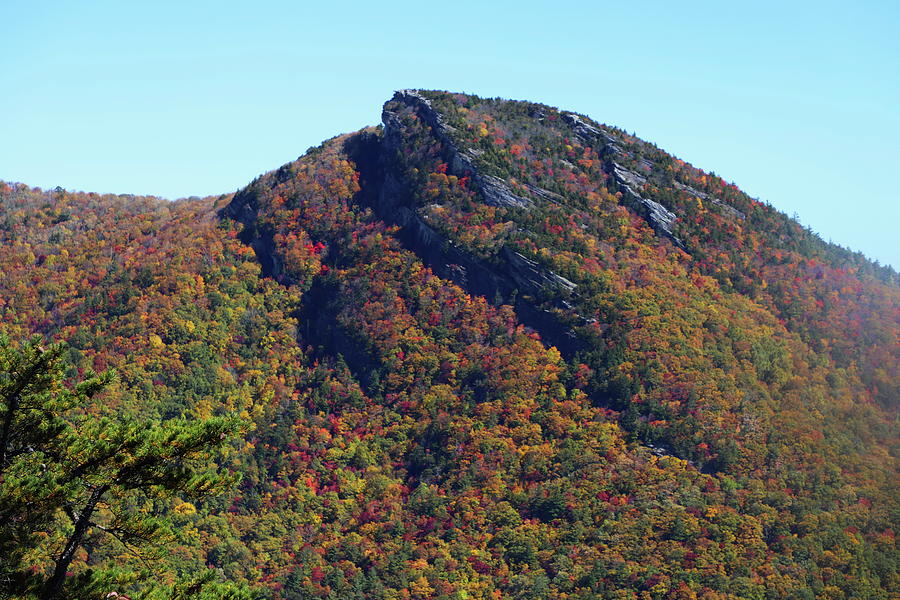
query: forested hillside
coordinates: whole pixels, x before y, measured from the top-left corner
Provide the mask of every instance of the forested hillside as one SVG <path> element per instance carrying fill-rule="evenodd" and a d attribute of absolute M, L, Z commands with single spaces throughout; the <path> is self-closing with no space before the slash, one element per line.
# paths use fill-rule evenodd
<path fill-rule="evenodd" d="M 217 468 L 242 475 L 232 492 L 195 503 L 175 497 L 164 501 L 173 536 L 154 562 L 98 534 L 78 553 L 71 572 L 118 579 L 137 596 L 153 578 L 168 582 L 215 568 L 219 580 L 248 585 L 261 598 L 493 599 L 498 598 L 870 598 L 887 600 L 900 594 L 895 532 L 900 514 L 896 466 L 900 337 L 900 289 L 895 272 L 821 239 L 764 202 L 618 129 L 548 106 L 441 92 L 402 91 L 385 105 L 382 125 L 332 139 L 229 196 L 181 201 L 50 191 L 0 182 L 0 332 L 20 341 L 35 333 L 66 344 L 70 379 L 113 368 L 119 379 L 91 402 L 88 413 L 160 420 L 236 415 L 249 425 L 216 456 Z M 25 558 L 40 573 L 59 538 L 50 534 Z"/>

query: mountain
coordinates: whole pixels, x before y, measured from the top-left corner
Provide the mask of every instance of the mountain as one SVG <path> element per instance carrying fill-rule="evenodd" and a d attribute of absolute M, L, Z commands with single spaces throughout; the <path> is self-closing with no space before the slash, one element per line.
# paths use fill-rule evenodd
<path fill-rule="evenodd" d="M 253 426 L 219 458 L 222 467 L 244 475 L 234 494 L 196 505 L 175 502 L 170 512 L 176 535 L 158 572 L 189 574 L 215 567 L 224 580 L 249 583 L 263 598 L 893 598 L 900 592 L 895 532 L 900 512 L 896 463 L 900 337 L 900 289 L 896 272 L 832 244 L 734 186 L 614 127 L 547 106 L 442 92 L 405 90 L 385 103 L 382 125 L 334 138 L 231 195 L 174 202 L 0 185 L 0 331 L 18 339 L 36 333 L 67 342 L 72 376 L 113 367 L 119 382 L 90 409 L 98 415 L 125 413 L 161 419 L 238 413 Z M 78 558 L 77 569 L 144 568 L 135 554 L 98 536 Z"/>

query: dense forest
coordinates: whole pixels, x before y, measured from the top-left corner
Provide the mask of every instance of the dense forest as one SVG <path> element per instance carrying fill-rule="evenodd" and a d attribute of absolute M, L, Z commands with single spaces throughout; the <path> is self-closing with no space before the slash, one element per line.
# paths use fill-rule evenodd
<path fill-rule="evenodd" d="M 190 597 L 193 592 L 231 598 L 538 599 L 896 598 L 900 592 L 895 534 L 900 514 L 896 458 L 900 361 L 900 289 L 896 272 L 819 238 L 777 209 L 625 132 L 549 106 L 441 92 L 401 91 L 385 104 L 382 125 L 332 139 L 231 195 L 171 202 L 149 197 L 106 196 L 0 182 L 0 333 L 4 340 L 0 372 L 48 351 L 55 357 L 39 395 L 59 410 L 45 439 L 51 460 L 92 462 L 93 440 L 131 438 L 203 440 L 185 455 L 147 452 L 183 477 L 123 491 L 77 541 L 58 597 Z M 62 499 L 35 517 L 1 525 L 0 597 L 43 593 L 75 524 Z M 119 505 L 133 523 L 154 521 L 154 535 L 111 536 Z M 22 499 L 13 468 L 0 472 L 0 513 Z M 12 375 L 0 374 L 0 418 L 12 414 Z"/>

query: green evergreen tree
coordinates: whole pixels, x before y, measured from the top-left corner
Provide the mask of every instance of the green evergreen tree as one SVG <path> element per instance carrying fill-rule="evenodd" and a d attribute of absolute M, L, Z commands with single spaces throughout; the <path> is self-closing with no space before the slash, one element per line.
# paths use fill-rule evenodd
<path fill-rule="evenodd" d="M 0 597 L 75 598 L 95 596 L 104 577 L 88 571 L 74 578 L 68 574 L 77 552 L 90 536 L 92 545 L 97 538 L 111 540 L 138 555 L 164 542 L 169 524 L 161 515 L 166 499 L 174 496 L 198 499 L 233 485 L 235 477 L 214 472 L 210 452 L 236 432 L 240 421 L 220 417 L 197 421 L 178 419 L 155 424 L 130 418 L 97 418 L 86 411 L 89 399 L 110 384 L 112 374 L 90 374 L 73 387 L 64 386 L 63 346 L 43 347 L 37 338 L 16 348 L 6 338 L 0 338 Z M 197 597 L 208 581 L 208 576 L 172 589 L 181 597 Z M 51 558 L 35 572 L 33 560 L 25 559 L 38 548 Z M 242 597 L 240 592 L 223 589 L 219 597 Z"/>

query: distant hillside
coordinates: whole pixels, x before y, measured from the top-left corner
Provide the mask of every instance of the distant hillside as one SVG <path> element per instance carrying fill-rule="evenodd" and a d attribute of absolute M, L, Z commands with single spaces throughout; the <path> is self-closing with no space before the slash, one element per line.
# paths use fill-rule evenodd
<path fill-rule="evenodd" d="M 546 105 L 406 89 L 384 104 L 383 125 L 336 137 L 229 196 L 174 202 L 35 189 L 0 183 L 0 331 L 18 339 L 36 332 L 68 343 L 73 376 L 89 368 L 115 368 L 121 381 L 91 410 L 161 417 L 240 414 L 254 423 L 252 431 L 223 457 L 223 466 L 244 474 L 237 495 L 197 505 L 172 504 L 177 539 L 155 572 L 188 574 L 215 567 L 223 579 L 251 584 L 262 598 L 492 599 L 497 598 L 766 598 L 895 598 L 900 592 L 895 534 L 900 513 L 896 459 L 900 359 L 900 289 L 896 272 L 822 240 L 767 204 L 619 129 Z M 77 561 L 77 569 L 146 568 L 127 550 L 98 540 Z"/>

